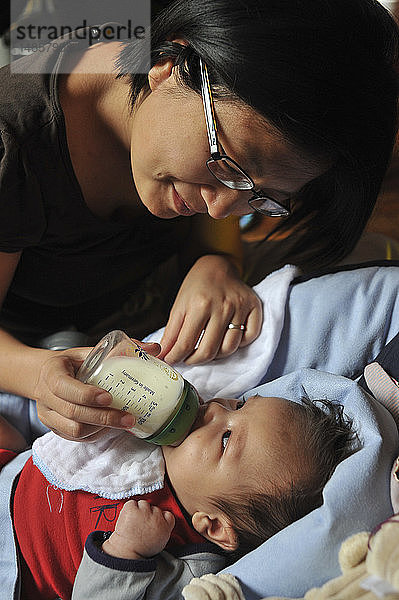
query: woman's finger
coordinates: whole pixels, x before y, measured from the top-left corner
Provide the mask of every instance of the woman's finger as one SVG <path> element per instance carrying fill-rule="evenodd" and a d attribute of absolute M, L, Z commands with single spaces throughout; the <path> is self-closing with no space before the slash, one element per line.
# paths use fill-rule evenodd
<path fill-rule="evenodd" d="M 85 438 L 107 427 L 122 429 L 129 429 L 135 425 L 135 418 L 129 413 L 113 409 L 97 409 L 89 407 L 71 404 L 67 402 L 60 401 L 57 405 L 57 411 L 47 407 L 43 407 L 38 408 L 39 417 L 45 425 L 65 438 L 77 441 Z"/>
<path fill-rule="evenodd" d="M 155 342 L 145 342 L 137 340 L 136 340 L 132 338 L 132 340 L 140 346 L 146 353 L 151 355 L 154 356 L 158 356 L 161 350 L 161 346 L 159 343 Z"/>
<path fill-rule="evenodd" d="M 160 359 L 165 360 L 166 355 L 168 355 L 171 350 L 176 342 L 181 328 L 184 321 L 184 314 L 176 311 L 172 308 L 171 312 L 162 337 L 160 342 L 161 346 L 161 350 L 158 356 Z"/>
<path fill-rule="evenodd" d="M 249 313 L 247 316 L 245 323 L 245 329 L 241 338 L 240 347 L 244 347 L 248 345 L 254 341 L 260 334 L 263 322 L 263 308 L 260 300 Z"/>
<path fill-rule="evenodd" d="M 242 311 L 236 312 L 226 325 L 221 345 L 217 354 L 217 358 L 224 358 L 234 353 L 239 348 L 242 343 L 243 337 L 246 331 L 247 323 L 247 315 L 244 315 Z"/>
<path fill-rule="evenodd" d="M 204 364 L 215 358 L 221 358 L 229 355 L 235 352 L 238 348 L 242 339 L 243 331 L 238 328 L 233 329 L 229 328 L 229 324 L 234 322 L 232 317 L 227 317 L 220 319 L 217 315 L 213 315 L 209 320 L 206 326 L 202 337 L 198 346 L 192 354 L 186 359 L 186 364 Z M 238 322 L 242 321 L 243 317 L 239 315 L 233 318 Z"/>
<path fill-rule="evenodd" d="M 69 423 L 65 422 L 64 424 L 60 422 L 60 429 L 55 428 L 57 427 L 52 427 L 52 431 L 58 435 L 58 436 L 70 441 L 78 441 L 93 442 L 100 438 L 103 434 L 105 428 L 99 428 L 92 426 L 86 425 L 84 429 L 82 429 L 81 433 L 81 437 L 77 438 L 70 435 L 66 432 L 69 431 Z"/>
<path fill-rule="evenodd" d="M 234 353 L 239 347 L 243 347 L 250 344 L 259 335 L 262 325 L 263 317 L 263 313 L 261 301 L 255 301 L 254 305 L 249 312 L 245 307 L 240 307 L 227 317 L 222 318 L 219 316 L 214 315 L 209 319 L 198 346 L 194 351 L 186 360 L 186 364 L 203 364 L 215 358 L 224 358 Z"/>
<path fill-rule="evenodd" d="M 172 337 L 176 338 L 169 352 L 164 355 L 164 360 L 170 364 L 174 364 L 183 361 L 192 354 L 205 327 L 206 330 L 207 317 L 198 312 L 194 314 L 186 315 L 185 319 L 181 322 L 180 329 L 176 331 L 178 325 L 170 324 L 175 330 L 172 329 Z"/>
<path fill-rule="evenodd" d="M 87 406 L 100 406 L 105 407 L 110 405 L 112 401 L 112 397 L 110 393 L 100 387 L 93 385 L 85 384 L 73 378 L 70 382 L 68 377 L 63 378 L 59 378 L 51 388 L 51 391 L 55 396 L 54 400 L 58 399 L 62 401 L 66 401 L 72 405 Z"/>

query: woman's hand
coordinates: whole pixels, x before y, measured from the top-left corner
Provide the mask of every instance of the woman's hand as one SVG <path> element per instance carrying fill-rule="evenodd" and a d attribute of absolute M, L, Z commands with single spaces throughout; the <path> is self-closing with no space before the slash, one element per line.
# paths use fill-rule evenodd
<path fill-rule="evenodd" d="M 171 364 L 184 361 L 188 364 L 199 364 L 208 362 L 213 359 L 229 356 L 239 348 L 250 344 L 260 333 L 262 322 L 262 303 L 253 290 L 241 281 L 235 268 L 227 258 L 219 255 L 206 255 L 197 260 L 183 281 L 171 311 L 161 342 L 161 352 L 158 356 Z M 237 325 L 244 325 L 244 330 L 228 328 L 230 323 Z"/>
<path fill-rule="evenodd" d="M 37 403 L 38 414 L 41 421 L 48 427 L 63 438 L 75 441 L 93 441 L 99 437 L 104 427 L 112 427 L 124 429 L 128 429 L 134 426 L 135 420 L 131 414 L 116 409 L 108 408 L 112 400 L 111 394 L 93 385 L 85 384 L 76 379 L 76 373 L 85 358 L 92 348 L 73 348 L 68 350 L 52 352 L 42 365 L 40 369 L 33 396 Z M 159 351 L 159 344 L 137 342 L 150 354 L 157 355 Z"/>

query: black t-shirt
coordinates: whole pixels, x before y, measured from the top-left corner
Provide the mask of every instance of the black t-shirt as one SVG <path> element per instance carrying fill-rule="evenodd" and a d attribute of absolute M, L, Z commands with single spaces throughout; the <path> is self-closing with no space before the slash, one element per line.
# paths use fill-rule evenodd
<path fill-rule="evenodd" d="M 9 65 L 0 70 L 0 252 L 23 252 L 12 283 L 0 314 L 0 325 L 25 341 L 74 325 L 81 331 L 85 331 L 121 305 L 141 280 L 151 273 L 154 267 L 176 252 L 189 233 L 191 219 L 162 220 L 149 214 L 130 222 L 100 219 L 88 209 L 74 173 L 68 149 L 64 118 L 58 96 L 58 67 L 65 54 L 79 42 L 67 38 L 58 44 L 57 51 L 40 52 L 20 60 L 36 63 L 38 73 L 11 73 Z"/>

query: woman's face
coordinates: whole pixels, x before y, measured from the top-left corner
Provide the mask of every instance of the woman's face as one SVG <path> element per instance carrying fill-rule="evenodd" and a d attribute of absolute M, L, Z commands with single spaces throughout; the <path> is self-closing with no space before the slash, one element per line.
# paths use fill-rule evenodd
<path fill-rule="evenodd" d="M 150 78 L 151 91 L 139 104 L 134 113 L 131 134 L 131 165 L 136 188 L 142 202 L 151 213 L 160 218 L 173 218 L 179 216 L 191 216 L 197 213 L 207 213 L 216 220 L 232 215 L 242 216 L 253 211 L 247 203 L 253 193 L 246 191 L 232 190 L 217 181 L 205 166 L 210 154 L 203 105 L 201 96 L 184 88 L 176 82 L 173 69 L 165 77 L 165 71 L 155 80 Z M 215 100 L 215 107 L 219 141 L 227 154 L 233 158 L 253 179 L 257 188 L 279 201 L 283 202 L 300 190 L 305 184 L 323 172 L 325 168 L 305 158 L 287 142 L 251 108 L 227 101 Z"/>

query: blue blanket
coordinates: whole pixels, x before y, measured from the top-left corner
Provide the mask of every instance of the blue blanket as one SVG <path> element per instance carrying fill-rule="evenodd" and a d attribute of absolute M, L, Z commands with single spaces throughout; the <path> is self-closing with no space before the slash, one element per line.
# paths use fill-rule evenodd
<path fill-rule="evenodd" d="M 385 345 L 399 332 L 399 266 L 364 266 L 348 269 L 318 277 L 291 286 L 286 306 L 284 324 L 279 343 L 273 359 L 261 382 L 266 382 L 302 367 L 309 367 L 342 375 L 353 379 L 361 375 L 365 365 L 371 362 Z"/>

